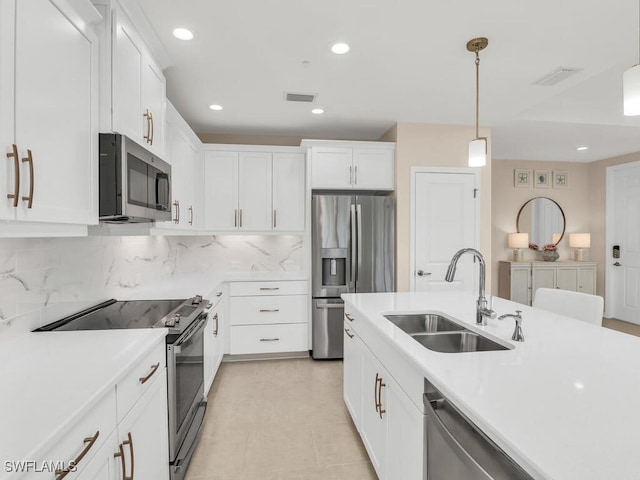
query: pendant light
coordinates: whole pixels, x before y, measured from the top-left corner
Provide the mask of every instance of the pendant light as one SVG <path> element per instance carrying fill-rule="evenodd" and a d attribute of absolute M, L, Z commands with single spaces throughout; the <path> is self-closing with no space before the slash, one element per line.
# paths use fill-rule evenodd
<path fill-rule="evenodd" d="M 624 113 L 625 116 L 635 116 L 640 115 L 640 63 L 625 71 L 623 75 L 623 91 Z M 640 39 L 640 18 L 639 20 L 639 41 Z M 640 54 L 640 47 L 639 49 L 639 56 Z"/>
<path fill-rule="evenodd" d="M 468 51 L 475 53 L 476 79 L 476 111 L 475 124 L 476 130 L 475 139 L 469 143 L 469 152 L 468 163 L 469 167 L 480 167 L 486 165 L 487 155 L 487 146 L 486 137 L 479 137 L 479 66 L 480 62 L 479 55 L 480 51 L 487 47 L 488 43 L 488 39 L 484 37 L 478 37 L 469 41 L 466 46 Z"/>

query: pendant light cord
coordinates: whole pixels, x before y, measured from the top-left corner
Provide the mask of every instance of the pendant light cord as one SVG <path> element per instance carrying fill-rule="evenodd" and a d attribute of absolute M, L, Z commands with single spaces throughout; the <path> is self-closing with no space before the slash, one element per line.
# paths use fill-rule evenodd
<path fill-rule="evenodd" d="M 476 129 L 476 140 L 479 139 L 479 66 L 480 62 L 479 55 L 479 51 L 476 49 L 475 53 L 476 57 L 475 61 L 476 71 Z"/>

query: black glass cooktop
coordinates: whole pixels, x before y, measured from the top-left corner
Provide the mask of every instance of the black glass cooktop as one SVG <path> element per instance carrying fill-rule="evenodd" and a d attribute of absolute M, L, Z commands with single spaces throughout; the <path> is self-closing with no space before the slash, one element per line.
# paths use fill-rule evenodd
<path fill-rule="evenodd" d="M 98 330 L 121 329 L 150 328 L 156 326 L 161 319 L 185 302 L 184 298 L 177 300 L 155 300 L 121 301 L 111 300 L 77 313 L 36 330 L 41 331 Z M 186 305 L 178 312 L 183 316 L 187 316 L 190 312 L 181 312 L 186 308 L 195 309 L 190 306 Z"/>

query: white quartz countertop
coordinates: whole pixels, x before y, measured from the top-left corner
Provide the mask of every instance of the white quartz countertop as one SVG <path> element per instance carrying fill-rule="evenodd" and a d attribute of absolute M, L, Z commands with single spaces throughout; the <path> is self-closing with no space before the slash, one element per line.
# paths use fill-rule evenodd
<path fill-rule="evenodd" d="M 640 338 L 505 300 L 496 298 L 493 306 L 498 315 L 522 310 L 525 343 L 511 341 L 515 321 L 490 319 L 487 327 L 475 327 L 475 294 L 433 292 L 427 293 L 343 294 L 345 301 L 366 317 L 389 342 L 416 364 L 433 384 L 516 461 L 535 478 L 565 480 L 575 479 L 640 480 L 640 372 Z M 464 322 L 469 328 L 514 346 L 513 350 L 469 353 L 440 353 L 426 349 L 382 316 L 390 312 L 418 312 L 426 310 L 440 311 Z"/>
<path fill-rule="evenodd" d="M 146 353 L 154 346 L 164 341 L 165 329 L 140 329 L 135 330 L 83 331 L 24 333 L 0 336 L 0 467 L 0 478 L 4 475 L 4 461 L 39 460 L 46 443 L 60 434 L 76 420 L 86 413 L 94 402 L 115 386 L 118 380 Z"/>

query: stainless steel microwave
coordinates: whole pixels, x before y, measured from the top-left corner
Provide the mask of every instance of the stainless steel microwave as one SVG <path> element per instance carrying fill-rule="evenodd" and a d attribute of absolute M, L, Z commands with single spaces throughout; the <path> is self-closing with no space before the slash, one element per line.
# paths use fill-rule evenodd
<path fill-rule="evenodd" d="M 171 166 L 129 138 L 121 134 L 101 133 L 99 137 L 99 220 L 106 222 L 123 223 L 130 222 L 171 221 Z"/>

